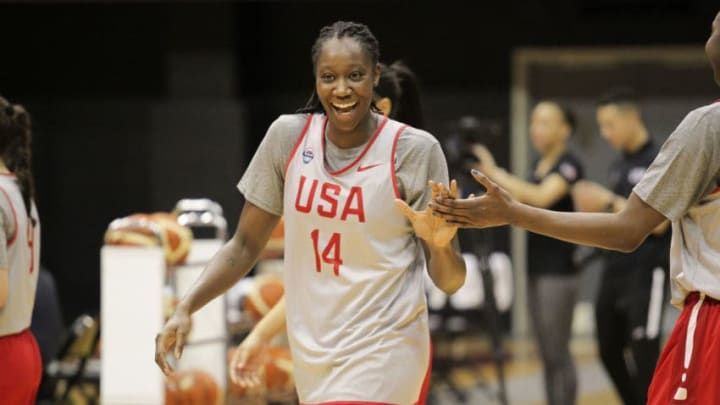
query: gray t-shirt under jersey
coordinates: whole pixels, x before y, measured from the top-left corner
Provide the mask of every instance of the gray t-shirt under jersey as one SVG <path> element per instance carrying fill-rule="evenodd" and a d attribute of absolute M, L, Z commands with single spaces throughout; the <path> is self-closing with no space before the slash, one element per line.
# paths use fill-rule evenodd
<path fill-rule="evenodd" d="M 239 183 L 238 188 L 248 201 L 266 211 L 279 216 L 283 215 L 283 197 L 285 166 L 307 120 L 307 114 L 294 114 L 279 116 L 271 125 Z M 430 201 L 431 193 L 427 183 L 429 179 L 448 185 L 448 171 L 446 161 L 439 143 L 430 133 L 408 126 L 401 134 L 397 144 L 397 173 L 398 187 L 403 200 L 416 210 L 423 210 Z M 363 149 L 365 145 L 347 149 L 340 149 L 326 139 L 325 160 L 329 170 L 337 170 L 351 163 Z"/>
<path fill-rule="evenodd" d="M 703 292 L 716 299 L 720 299 L 720 102 L 693 110 L 689 113 L 667 140 L 642 179 L 633 190 L 636 195 L 671 221 L 673 231 L 670 264 L 673 298 L 673 304 L 681 305 L 686 295 L 693 291 Z"/>

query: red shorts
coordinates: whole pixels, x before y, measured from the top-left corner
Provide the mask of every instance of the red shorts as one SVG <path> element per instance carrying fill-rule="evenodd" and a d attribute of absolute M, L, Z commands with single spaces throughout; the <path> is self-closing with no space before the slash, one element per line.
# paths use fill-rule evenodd
<path fill-rule="evenodd" d="M 35 338 L 29 329 L 17 334 L 0 337 L 0 384 L 0 393 L 2 393 L 2 403 L 17 405 L 34 405 L 41 378 L 42 364 L 40 353 Z"/>
<path fill-rule="evenodd" d="M 686 297 L 685 305 L 659 360 L 648 393 L 648 405 L 699 405 L 720 404 L 720 302 L 695 292 Z"/>

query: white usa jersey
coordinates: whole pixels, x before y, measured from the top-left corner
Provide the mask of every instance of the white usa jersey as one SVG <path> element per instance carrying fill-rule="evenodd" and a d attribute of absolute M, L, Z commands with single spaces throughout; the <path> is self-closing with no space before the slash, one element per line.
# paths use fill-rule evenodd
<path fill-rule="evenodd" d="M 31 220 L 28 216 L 22 196 L 14 176 L 6 175 L 0 175 L 0 198 L 6 220 L 3 226 L 6 238 L 6 258 L 8 266 L 9 284 L 8 298 L 5 307 L 0 310 L 0 336 L 15 334 L 23 331 L 30 326 L 39 270 L 39 260 L 40 228 L 38 216 L 35 206 L 32 206 L 32 215 L 36 222 L 34 228 Z"/>
<path fill-rule="evenodd" d="M 424 287 L 425 260 L 421 244 L 414 234 L 411 225 L 394 203 L 399 196 L 395 171 L 395 148 L 404 124 L 384 118 L 364 149 L 352 163 L 336 171 L 329 170 L 324 163 L 326 115 L 315 114 L 309 117 L 305 128 L 287 162 L 284 189 L 284 199 L 287 329 L 293 356 L 296 384 L 301 404 L 319 404 L 337 401 L 360 401 L 404 405 L 416 403 L 429 365 L 429 334 Z"/>

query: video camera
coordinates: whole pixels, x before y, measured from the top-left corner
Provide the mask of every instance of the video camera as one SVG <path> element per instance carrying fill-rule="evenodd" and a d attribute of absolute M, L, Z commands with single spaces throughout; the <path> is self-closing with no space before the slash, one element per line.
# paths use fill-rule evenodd
<path fill-rule="evenodd" d="M 445 139 L 444 148 L 450 172 L 454 176 L 467 173 L 474 168 L 480 163 L 478 158 L 473 152 L 473 146 L 478 144 L 489 145 L 501 136 L 502 132 L 502 125 L 496 120 L 481 120 L 473 116 L 464 116 L 453 123 L 451 132 Z"/>

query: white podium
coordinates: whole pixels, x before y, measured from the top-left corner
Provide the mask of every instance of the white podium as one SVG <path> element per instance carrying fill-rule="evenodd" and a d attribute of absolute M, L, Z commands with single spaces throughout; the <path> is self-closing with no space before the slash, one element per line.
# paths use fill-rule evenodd
<path fill-rule="evenodd" d="M 178 365 L 178 369 L 201 369 L 211 374 L 220 388 L 224 393 L 227 383 L 227 342 L 228 338 L 226 318 L 225 299 L 223 295 L 213 300 L 194 314 L 192 318 L 192 329 Z M 186 265 L 175 267 L 174 271 L 175 291 L 179 298 L 184 296 L 200 275 L 209 261 L 222 246 L 224 241 L 217 239 L 194 240 Z"/>
<path fill-rule="evenodd" d="M 100 402 L 104 405 L 160 405 L 164 403 L 164 377 L 154 362 L 155 346 L 154 339 L 163 324 L 163 317 L 161 300 L 165 277 L 165 260 L 163 250 L 158 247 L 138 247 L 106 246 L 101 249 L 101 326 L 102 339 Z"/>

